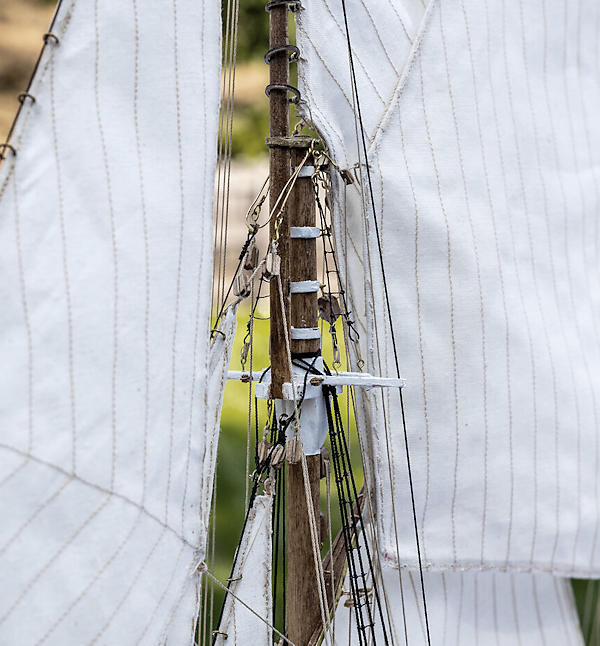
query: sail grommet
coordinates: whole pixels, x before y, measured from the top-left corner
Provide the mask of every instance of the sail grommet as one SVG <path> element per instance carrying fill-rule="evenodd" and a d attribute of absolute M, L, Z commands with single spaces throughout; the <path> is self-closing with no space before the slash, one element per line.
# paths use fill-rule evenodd
<path fill-rule="evenodd" d="M 35 103 L 36 99 L 33 95 L 27 92 L 23 92 L 18 95 L 17 99 L 18 99 L 19 103 L 23 104 L 25 100 L 25 99 L 29 99 L 32 103 Z"/>
<path fill-rule="evenodd" d="M 291 52 L 289 56 L 289 63 L 297 62 L 300 56 L 300 51 L 298 47 L 294 45 L 289 44 L 269 49 L 264 56 L 264 60 L 266 64 L 270 64 L 272 56 L 278 53 L 287 51 Z"/>
<path fill-rule="evenodd" d="M 55 34 L 51 32 L 48 32 L 43 35 L 43 40 L 46 45 L 51 40 L 55 42 L 53 43 L 57 45 L 61 42 L 60 41 L 59 37 Z"/>
<path fill-rule="evenodd" d="M 289 84 L 269 84 L 265 89 L 265 93 L 268 98 L 272 90 L 285 90 L 294 94 L 295 95 L 288 99 L 290 103 L 297 104 L 301 102 L 301 95 L 299 89 Z"/>
<path fill-rule="evenodd" d="M 6 150 L 10 150 L 13 156 L 16 157 L 17 153 L 15 148 L 11 144 L 6 142 L 7 143 L 4 143 L 0 144 L 0 160 L 2 160 L 6 158 L 4 154 L 5 149 Z"/>

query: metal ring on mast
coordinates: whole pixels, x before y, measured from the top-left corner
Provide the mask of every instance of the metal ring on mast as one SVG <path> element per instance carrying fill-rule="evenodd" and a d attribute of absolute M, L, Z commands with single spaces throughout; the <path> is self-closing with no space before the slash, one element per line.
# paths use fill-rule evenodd
<path fill-rule="evenodd" d="M 300 0 L 271 0 L 266 4 L 265 11 L 270 12 L 274 8 L 281 6 L 286 6 L 291 12 L 295 12 L 302 8 Z"/>
<path fill-rule="evenodd" d="M 265 93 L 268 98 L 272 90 L 285 90 L 293 93 L 295 95 L 293 97 L 289 98 L 289 102 L 292 103 L 297 104 L 301 102 L 301 95 L 299 89 L 289 84 L 280 84 L 275 83 L 267 85 L 265 89 Z"/>
<path fill-rule="evenodd" d="M 300 56 L 300 51 L 298 47 L 294 45 L 289 44 L 269 49 L 264 56 L 265 63 L 270 64 L 270 61 L 273 55 L 282 52 L 286 51 L 290 51 L 289 62 L 297 62 Z"/>

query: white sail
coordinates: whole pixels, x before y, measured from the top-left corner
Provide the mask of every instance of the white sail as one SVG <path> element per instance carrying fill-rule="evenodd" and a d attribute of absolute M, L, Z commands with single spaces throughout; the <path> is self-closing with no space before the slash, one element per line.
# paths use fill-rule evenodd
<path fill-rule="evenodd" d="M 346 1 L 375 204 L 400 369 L 407 382 L 404 397 L 421 547 L 425 569 L 506 570 L 589 577 L 600 575 L 599 525 L 600 519 L 599 439 L 600 371 L 598 276 L 598 155 L 600 136 L 597 34 L 598 2 L 432 0 L 421 8 L 421 22 L 405 38 L 401 18 L 416 3 Z M 363 161 L 354 128 L 354 111 L 342 3 L 307 3 L 299 15 L 300 88 L 312 116 L 342 169 Z M 369 219 L 364 219 L 358 181 L 346 187 L 334 173 L 335 226 L 352 309 L 362 332 L 360 349 L 369 371 L 395 377 L 395 363 L 365 166 L 360 171 Z M 363 397 L 365 441 L 370 447 L 370 466 L 386 563 L 417 565 L 398 392 L 369 392 Z"/>
<path fill-rule="evenodd" d="M 217 4 L 184 0 L 162 3 L 63 0 L 28 98 L 20 116 L 0 176 L 0 347 L 3 363 L 0 381 L 0 572 L 0 642 L 8 644 L 77 644 L 193 643 L 199 588 L 193 565 L 203 557 L 223 383 L 235 317 L 231 314 L 209 353 L 209 320 L 212 255 L 212 198 L 219 104 L 220 10 Z"/>
<path fill-rule="evenodd" d="M 249 512 L 242 537 L 236 553 L 234 569 L 215 641 L 216 645 L 232 644 L 242 646 L 248 644 L 265 645 L 272 644 L 272 631 L 269 626 L 272 620 L 272 595 L 271 584 L 272 548 L 272 496 L 265 494 L 256 497 Z"/>
<path fill-rule="evenodd" d="M 574 603 L 569 581 L 547 574 L 528 574 L 492 572 L 473 572 L 463 573 L 451 571 L 440 574 L 427 572 L 424 577 L 427 592 L 428 614 L 431 643 L 452 646 L 463 644 L 477 644 L 481 646 L 516 646 L 520 644 L 535 646 L 579 646 L 584 644 Z M 395 644 L 427 644 L 418 574 L 412 571 L 404 571 L 400 583 L 398 570 L 385 567 L 383 579 L 387 604 L 392 609 L 390 626 L 387 633 L 388 641 Z M 335 620 L 335 644 L 339 646 L 356 646 L 360 643 L 351 595 L 343 594 L 336 609 Z M 377 643 L 384 643 L 384 634 L 378 621 L 375 635 Z M 348 589 L 348 580 L 343 586 Z"/>

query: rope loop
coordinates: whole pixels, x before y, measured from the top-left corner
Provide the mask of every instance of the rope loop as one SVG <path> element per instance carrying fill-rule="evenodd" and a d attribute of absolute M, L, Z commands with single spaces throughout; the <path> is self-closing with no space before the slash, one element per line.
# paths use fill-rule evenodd
<path fill-rule="evenodd" d="M 32 103 L 35 103 L 36 99 L 33 95 L 27 92 L 23 92 L 19 94 L 17 98 L 18 98 L 19 103 L 23 104 L 25 100 L 25 99 L 29 99 Z"/>
<path fill-rule="evenodd" d="M 43 40 L 45 44 L 48 44 L 49 40 L 53 40 L 55 45 L 56 44 L 57 46 L 60 42 L 60 41 L 59 37 L 55 34 L 51 32 L 48 32 L 43 35 Z"/>
<path fill-rule="evenodd" d="M 265 63 L 270 64 L 271 57 L 278 53 L 287 51 L 291 52 L 289 56 L 289 63 L 297 62 L 300 56 L 300 51 L 298 47 L 294 45 L 288 44 L 269 49 L 264 56 Z"/>
<path fill-rule="evenodd" d="M 15 156 L 16 158 L 17 153 L 15 148 L 10 144 L 10 143 L 7 142 L 0 144 L 0 160 L 4 160 L 6 158 L 4 154 L 3 153 L 4 150 L 10 150 L 14 158 Z"/>
<path fill-rule="evenodd" d="M 289 99 L 289 103 L 297 104 L 301 102 L 301 95 L 299 89 L 289 84 L 269 84 L 265 89 L 265 93 L 268 98 L 272 90 L 285 90 L 290 92 L 295 95 Z"/>
<path fill-rule="evenodd" d="M 295 12 L 303 8 L 302 7 L 300 0 L 270 0 L 265 7 L 265 12 L 270 12 L 274 8 L 282 6 L 287 6 L 288 10 L 292 12 Z"/>

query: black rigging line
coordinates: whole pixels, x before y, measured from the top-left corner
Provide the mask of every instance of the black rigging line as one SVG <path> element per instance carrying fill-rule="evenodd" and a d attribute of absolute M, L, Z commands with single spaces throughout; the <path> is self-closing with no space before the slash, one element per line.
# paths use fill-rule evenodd
<path fill-rule="evenodd" d="M 213 328 L 217 327 L 225 309 L 226 302 L 230 294 L 242 264 L 246 252 L 250 244 L 255 237 L 258 230 L 249 230 L 246 241 L 245 242 L 240 253 L 238 263 L 232 279 L 223 300 L 219 311 L 216 317 Z"/>
<path fill-rule="evenodd" d="M 400 378 L 400 371 L 390 302 L 386 278 L 378 220 L 376 213 L 374 195 L 367 150 L 366 141 L 353 58 L 346 6 L 346 0 L 341 0 L 343 13 L 352 83 L 356 99 L 357 113 L 360 129 L 361 142 L 365 161 L 371 206 L 372 210 L 383 282 L 385 299 L 390 328 L 397 377 Z M 427 641 L 428 645 L 431 646 L 431 641 L 426 600 L 422 560 L 415 503 L 413 482 L 404 406 L 402 388 L 400 387 L 399 392 L 405 448 L 415 536 L 424 613 Z"/>
<path fill-rule="evenodd" d="M 350 507 L 350 515 L 352 522 L 352 528 L 354 535 L 358 537 L 360 530 L 365 538 L 364 545 L 368 567 L 373 583 L 373 589 L 377 610 L 382 627 L 384 643 L 389 645 L 389 639 L 380 596 L 377 584 L 377 579 L 369 545 L 367 541 L 365 528 L 361 506 L 359 502 L 360 495 L 358 492 L 351 464 L 350 452 L 343 426 L 342 416 L 336 391 L 334 387 L 323 387 L 323 393 L 325 397 L 333 464 L 338 473 L 342 477 L 346 492 L 338 491 L 341 509 L 343 496 L 347 496 Z M 361 553 L 360 542 L 357 541 L 357 553 L 361 572 L 365 572 Z M 367 605 L 369 620 L 373 624 L 370 605 Z M 324 364 L 325 373 L 330 375 L 332 371 Z M 330 411 L 333 407 L 333 415 Z"/>

